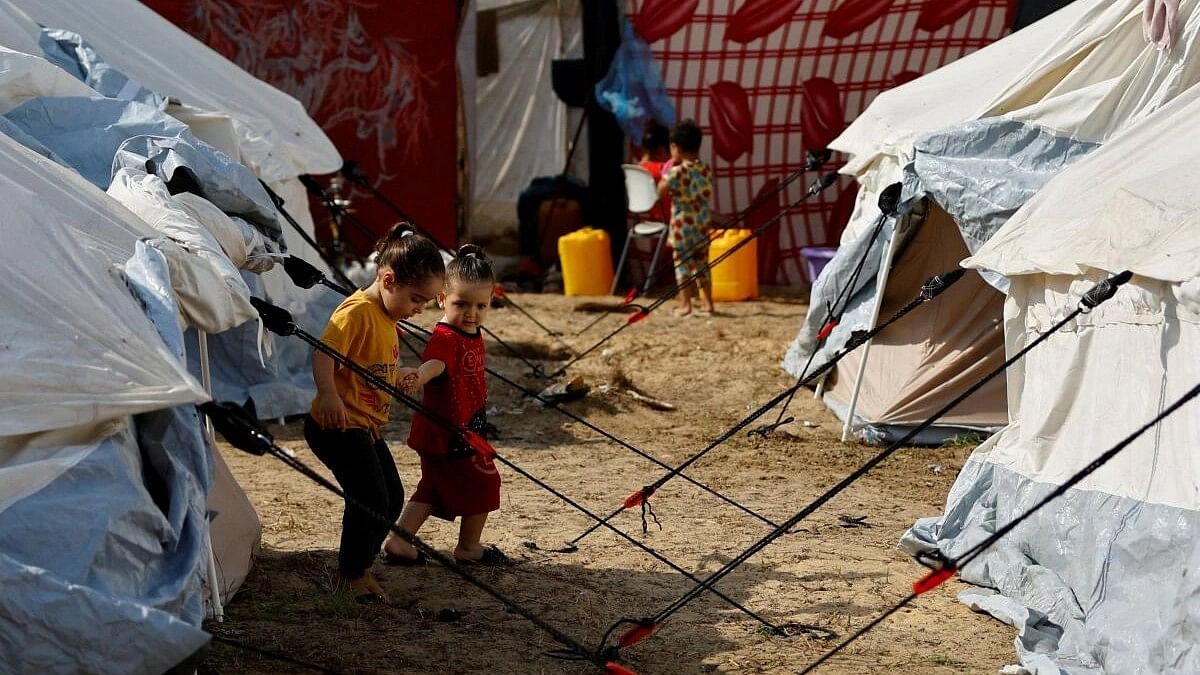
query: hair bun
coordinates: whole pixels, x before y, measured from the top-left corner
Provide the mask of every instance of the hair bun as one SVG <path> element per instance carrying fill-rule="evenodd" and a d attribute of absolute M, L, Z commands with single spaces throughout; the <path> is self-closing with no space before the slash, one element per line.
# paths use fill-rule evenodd
<path fill-rule="evenodd" d="M 390 244 L 401 240 L 411 235 L 416 234 L 416 230 L 412 224 L 406 221 L 401 221 L 394 224 L 385 236 L 378 240 L 374 249 L 376 253 L 382 253 L 385 248 Z"/>
<path fill-rule="evenodd" d="M 464 244 L 457 249 L 456 258 L 474 257 L 483 260 L 487 259 L 486 253 L 485 253 L 483 248 L 474 244 Z"/>

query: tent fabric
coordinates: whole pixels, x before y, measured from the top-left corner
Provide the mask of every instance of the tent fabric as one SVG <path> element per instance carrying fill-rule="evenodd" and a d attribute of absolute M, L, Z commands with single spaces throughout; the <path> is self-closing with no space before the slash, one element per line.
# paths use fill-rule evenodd
<path fill-rule="evenodd" d="M 180 266 L 177 274 L 191 274 L 186 284 L 181 284 L 176 300 L 187 325 L 210 332 L 220 332 L 258 318 L 258 313 L 249 303 L 249 291 L 238 270 L 225 254 L 216 238 L 171 196 L 165 184 L 159 177 L 125 168 L 117 171 L 107 193 L 150 225 L 155 231 L 163 234 L 182 246 L 193 256 L 207 265 Z"/>
<path fill-rule="evenodd" d="M 138 101 L 162 110 L 167 105 L 167 99 L 147 89 L 114 68 L 100 57 L 92 46 L 76 33 L 59 29 L 43 28 L 39 41 L 42 52 L 48 60 L 82 81 L 107 98 Z"/>
<path fill-rule="evenodd" d="M 203 191 L 203 196 L 228 213 L 242 216 L 254 223 L 271 240 L 280 241 L 282 232 L 274 205 L 254 174 L 215 148 L 195 138 L 184 124 L 159 110 L 138 102 L 94 97 L 42 97 L 28 100 L 7 113 L 5 117 L 61 157 L 99 188 L 106 190 L 116 169 L 124 166 L 145 170 L 148 160 L 162 179 L 170 182 L 180 168 L 187 168 L 192 181 Z"/>
<path fill-rule="evenodd" d="M 69 31 L 83 37 L 108 64 L 152 91 L 194 107 L 227 113 L 234 118 L 239 140 L 238 159 L 269 183 L 305 174 L 334 173 L 342 164 L 337 150 L 296 99 L 258 79 L 182 31 L 137 0 L 106 0 L 102 2 L 79 3 L 73 0 L 0 0 L 0 44 L 26 47 L 31 39 L 35 45 L 40 34 L 39 25 Z"/>
<path fill-rule="evenodd" d="M 0 640 L 0 660 L 23 672 L 158 673 L 187 657 L 207 640 L 199 628 L 204 612 L 200 581 L 208 557 L 206 493 L 213 476 L 195 407 L 188 405 L 143 412 L 113 435 L 89 448 L 72 466 L 39 489 L 9 504 L 0 514 L 0 550 L 4 550 L 0 586 L 7 587 L 23 582 L 43 592 L 2 594 L 3 617 L 39 617 L 1 632 L 14 638 Z M 182 336 L 165 256 L 142 241 L 126 269 L 127 278 L 143 306 L 134 311 L 152 322 L 151 333 L 176 361 L 182 361 Z M 111 279 L 104 285 L 130 293 L 119 279 Z M 94 324 L 85 333 L 109 331 L 108 324 Z M 73 383 L 59 383 L 60 395 L 68 395 Z M 82 293 L 89 301 L 104 301 L 98 293 Z M 201 390 L 188 403 L 206 400 Z M 141 621 L 128 621 L 135 610 Z M 80 649 L 89 645 L 99 647 L 91 652 Z"/>
<path fill-rule="evenodd" d="M 1114 673 L 1149 672 L 1186 673 L 1200 667 L 1188 603 L 1199 586 L 1191 568 L 1200 520 L 1194 440 L 1200 412 L 1193 403 L 1135 442 L 1117 458 L 1042 511 L 961 572 L 965 581 L 998 591 L 990 603 L 1019 618 L 1016 646 L 1022 663 L 1034 673 Z M 1161 410 L 1200 379 L 1200 302 L 1184 298 L 1179 285 L 1137 276 L 1115 298 L 1036 348 L 1009 377 L 1014 423 L 973 453 L 947 498 L 945 516 L 919 521 L 901 544 L 908 551 L 935 546 L 954 556 L 1036 503 L 1069 476 Z M 1075 306 L 1081 293 L 1110 271 L 1090 269 L 1080 276 L 1032 274 L 1014 277 L 1006 310 L 1006 335 L 1011 352 L 1032 339 Z"/>
<path fill-rule="evenodd" d="M 1116 270 L 1129 269 L 1142 276 L 1183 285 L 1200 275 L 1200 197 L 1192 190 L 1180 189 L 1179 178 L 1194 172 L 1196 153 L 1189 142 L 1178 137 L 1189 128 L 1188 112 L 1200 110 L 1200 91 L 1195 86 L 1152 117 L 1055 178 L 966 263 L 1010 276 L 1037 274 L 1075 275 L 1087 268 Z"/>
<path fill-rule="evenodd" d="M 239 590 L 250 571 L 261 540 L 262 525 L 254 506 L 236 480 L 219 452 L 212 452 L 214 478 L 207 500 L 210 517 L 211 544 L 216 565 L 216 580 L 222 601 L 227 602 Z M 206 598 L 212 589 L 205 586 Z"/>
<path fill-rule="evenodd" d="M 954 556 L 1028 508 L 1200 381 L 1200 234 L 1197 197 L 1177 182 L 1200 161 L 1200 86 L 1195 85 L 1139 116 L 1136 122 L 1054 177 L 964 264 L 1004 274 L 1011 282 L 1004 313 L 1006 350 L 1014 353 L 1075 308 L 1082 293 L 1107 275 L 1129 268 L 1136 276 L 1113 299 L 1068 324 L 1008 371 L 1008 406 L 1013 423 L 974 452 L 951 488 L 943 516 L 918 521 L 901 543 L 909 551 L 935 546 Z M 1200 470 L 1193 450 L 1200 409 L 1193 401 L 1133 443 L 1113 460 L 1045 508 L 961 572 L 966 581 L 992 590 L 967 594 L 963 599 L 1004 617 L 1018 628 L 1017 652 L 1026 668 L 1036 673 L 1188 673 L 1200 671 L 1195 600 L 1200 594 L 1195 566 L 1200 550 Z M 1156 60 L 1178 58 L 1200 18 L 1195 2 L 1181 5 L 1184 38 L 1170 53 L 1151 49 Z"/>
<path fill-rule="evenodd" d="M 5 114 L 32 98 L 70 96 L 88 97 L 98 95 L 94 90 L 42 58 L 8 49 L 0 35 L 0 114 Z"/>
<path fill-rule="evenodd" d="M 934 301 L 917 309 L 872 340 L 867 373 L 856 406 L 855 425 L 868 442 L 888 442 L 898 439 L 996 366 L 996 358 L 1003 359 L 1003 343 L 999 320 L 1002 296 L 987 286 L 979 275 L 969 274 Z M 899 235 L 901 242 L 880 307 L 880 322 L 917 296 L 923 283 L 930 277 L 955 268 L 967 252 L 954 221 L 939 207 L 921 204 L 928 212 L 917 212 L 902 218 Z M 915 443 L 936 444 L 964 431 L 992 431 L 1006 424 L 1004 382 L 998 378 L 941 419 L 937 427 L 914 439 Z M 891 243 L 892 227 L 885 228 L 868 254 L 858 286 L 862 291 L 854 295 L 843 317 L 813 361 L 809 373 L 830 359 L 856 331 L 870 329 L 875 299 L 874 276 L 882 251 Z M 832 303 L 865 249 L 871 233 L 867 232 L 847 253 L 834 259 L 840 268 L 821 274 L 824 285 L 814 290 L 814 298 L 821 298 L 820 311 L 812 312 L 784 359 L 783 369 L 799 378 L 826 315 L 825 306 Z M 864 351 L 859 349 L 842 359 L 826 383 L 824 402 L 844 420 Z"/>
<path fill-rule="evenodd" d="M 473 187 L 471 221 L 472 234 L 493 233 L 515 228 L 517 196 L 535 177 L 558 174 L 564 169 L 571 132 L 566 107 L 554 94 L 551 82 L 551 59 L 582 56 L 582 32 L 579 3 L 540 0 L 497 10 L 497 41 L 501 44 L 499 72 L 475 80 L 476 99 L 473 118 L 475 146 L 473 153 L 472 176 Z M 575 163 L 579 166 L 582 156 L 577 153 Z"/>
<path fill-rule="evenodd" d="M 5 114 L 6 118 L 63 158 L 86 178 L 102 190 L 108 187 L 112 175 L 113 159 L 120 145 L 129 138 L 142 135 L 173 136 L 190 135 L 186 126 L 158 110 L 142 103 L 95 97 L 42 97 L 28 100 Z"/>
<path fill-rule="evenodd" d="M 37 157 L 6 138 L 0 137 L 0 193 L 5 207 L 0 216 L 0 230 L 5 245 L 0 251 L 7 280 L 0 334 L 10 350 L 0 365 L 0 436 L 10 436 L 99 423 L 192 400 L 202 391 L 153 334 L 136 303 L 126 294 L 112 267 L 130 248 L 130 242 L 153 231 L 70 172 Z M 65 188 L 73 190 L 71 199 L 61 196 Z"/>
<path fill-rule="evenodd" d="M 965 242 L 964 256 L 980 249 L 1022 205 L 1032 199 L 1055 176 L 1159 110 L 1200 80 L 1200 70 L 1191 54 L 1200 26 L 1200 15 L 1192 16 L 1196 2 L 1188 3 L 1181 44 L 1167 53 L 1146 44 L 1140 33 L 1138 2 L 1115 2 L 1075 3 L 1021 32 L 967 57 L 965 65 L 955 65 L 916 81 L 880 96 L 882 112 L 871 109 L 831 145 L 841 149 L 853 148 L 866 158 L 852 158 L 848 167 L 864 185 L 851 227 L 845 242 L 865 239 L 879 209 L 869 200 L 891 182 L 903 181 L 902 214 L 921 202 L 932 216 L 945 211 Z M 958 394 L 966 383 L 952 362 L 927 361 L 926 339 L 913 335 L 907 360 L 874 360 L 864 373 L 864 392 L 890 392 L 891 399 L 856 409 L 854 425 L 864 425 L 866 435 L 886 438 L 888 427 L 903 428 L 915 418 L 924 418 Z M 927 117 L 910 120 L 890 117 L 916 109 L 920 97 L 954 85 L 968 90 L 966 77 L 976 77 L 1016 54 L 1034 55 L 1025 62 L 1010 62 L 991 88 L 964 97 L 969 102 L 935 107 Z M 822 310 L 807 320 L 783 367 L 795 375 L 807 356 L 833 286 L 821 284 L 809 306 Z M 957 339 L 971 340 L 995 327 L 1000 318 L 1000 304 L 992 301 L 990 313 L 966 313 L 955 326 Z M 1005 423 L 1002 395 L 986 399 L 996 406 L 978 419 L 990 419 L 984 428 Z M 849 245 L 828 265 L 833 275 L 851 265 Z M 942 393 L 939 397 L 922 396 L 920 389 L 880 384 L 905 381 L 915 388 L 921 380 Z M 994 341 L 982 373 L 1004 361 L 999 341 Z M 829 404 L 842 417 L 848 412 L 848 397 L 831 392 Z M 857 355 L 838 366 L 837 381 L 851 380 Z M 1006 282 L 996 270 L 981 269 L 984 279 L 1002 291 Z M 864 283 L 856 307 L 875 295 L 875 285 Z M 839 348 L 850 330 L 832 335 L 826 350 Z M 1038 36 L 1058 35 L 1037 46 L 1025 32 Z M 919 411 L 910 404 L 922 399 L 932 404 Z M 967 116 L 957 122 L 946 119 L 951 112 Z M 947 269 L 920 269 L 925 277 Z M 950 336 L 933 333 L 932 340 L 946 342 Z M 923 372 L 895 370 L 920 365 Z M 928 129 L 933 122 L 946 125 L 939 129 Z M 946 356 L 960 352 L 951 345 Z M 869 133 L 882 134 L 872 142 Z"/>
<path fill-rule="evenodd" d="M 159 177 L 168 182 L 178 179 L 177 172 L 186 168 L 190 180 L 203 196 L 228 214 L 239 216 L 252 223 L 272 242 L 282 242 L 281 217 L 260 181 L 249 169 L 218 150 L 191 135 L 190 131 L 177 137 L 162 135 L 142 135 L 130 137 L 121 144 L 113 161 L 114 171 L 117 166 L 140 168 L 150 166 Z"/>

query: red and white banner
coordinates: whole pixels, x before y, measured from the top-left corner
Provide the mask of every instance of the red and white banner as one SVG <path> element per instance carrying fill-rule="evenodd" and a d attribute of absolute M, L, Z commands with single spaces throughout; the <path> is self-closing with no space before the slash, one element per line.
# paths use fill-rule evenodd
<path fill-rule="evenodd" d="M 693 118 L 705 129 L 706 141 L 701 154 L 715 171 L 715 210 L 730 215 L 804 165 L 806 151 L 826 147 L 879 93 L 957 59 L 1009 33 L 1015 0 L 627 0 L 627 10 L 637 32 L 650 43 L 680 118 Z M 835 245 L 853 206 L 853 187 L 845 181 L 789 211 L 776 231 L 769 231 L 759 246 L 760 279 L 767 283 L 794 284 L 810 283 L 798 252 L 802 246 Z M 748 219 L 749 226 L 764 222 L 778 209 L 797 200 L 815 175 L 799 181 Z"/>

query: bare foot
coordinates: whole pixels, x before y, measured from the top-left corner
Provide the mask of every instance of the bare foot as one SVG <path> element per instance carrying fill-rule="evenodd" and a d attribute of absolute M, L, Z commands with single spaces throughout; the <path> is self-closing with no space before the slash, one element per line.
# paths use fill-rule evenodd
<path fill-rule="evenodd" d="M 390 597 L 370 571 L 369 571 L 364 575 L 363 580 L 366 584 L 369 593 L 374 593 L 382 597 L 384 602 L 388 604 L 391 602 Z"/>
<path fill-rule="evenodd" d="M 692 311 L 692 307 L 679 307 L 674 310 L 674 315 L 678 317 L 683 317 L 689 315 Z"/>
<path fill-rule="evenodd" d="M 485 550 L 483 544 L 478 544 L 473 547 L 465 547 L 460 544 L 455 547 L 453 554 L 456 561 L 463 562 L 463 561 L 470 562 L 478 561 L 482 556 Z"/>

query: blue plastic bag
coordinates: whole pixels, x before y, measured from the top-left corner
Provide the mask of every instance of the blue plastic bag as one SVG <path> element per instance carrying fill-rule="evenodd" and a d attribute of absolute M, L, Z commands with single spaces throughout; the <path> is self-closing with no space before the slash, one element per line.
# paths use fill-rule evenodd
<path fill-rule="evenodd" d="M 613 114 L 624 133 L 635 142 L 640 142 L 646 121 L 652 118 L 669 128 L 675 121 L 675 109 L 667 95 L 660 72 L 647 43 L 636 34 L 630 22 L 626 20 L 623 27 L 623 37 L 606 76 L 596 84 L 595 93 L 598 104 Z"/>

